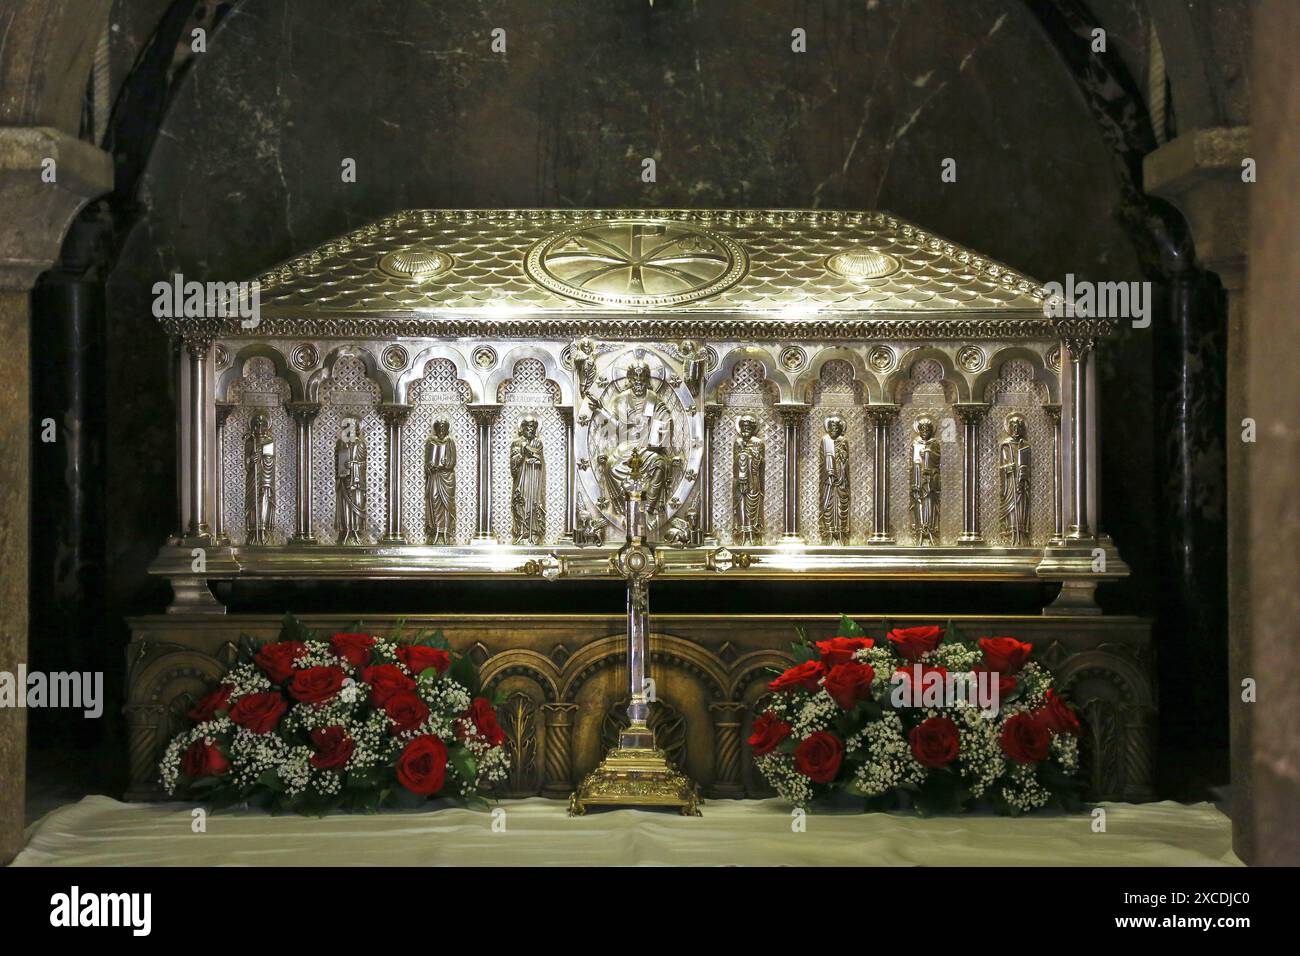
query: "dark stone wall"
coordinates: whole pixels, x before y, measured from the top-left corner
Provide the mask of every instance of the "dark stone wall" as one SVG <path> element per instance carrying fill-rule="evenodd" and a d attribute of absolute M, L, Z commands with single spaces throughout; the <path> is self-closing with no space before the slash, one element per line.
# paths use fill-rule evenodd
<path fill-rule="evenodd" d="M 178 272 L 198 279 L 244 279 L 298 252 L 401 207 L 528 206 L 770 206 L 886 209 L 1046 281 L 1075 277 L 1109 281 L 1143 278 L 1114 159 L 1077 86 L 1027 3 L 998 0 L 867 0 L 859 3 L 648 0 L 441 3 L 436 0 L 261 0 L 232 6 L 208 39 L 208 52 L 192 55 L 143 170 L 128 232 L 108 281 L 105 361 L 107 574 L 102 642 L 113 649 L 125 645 L 123 614 L 160 611 L 168 592 L 144 570 L 175 522 L 173 387 L 168 348 L 150 315 L 151 285 Z M 1155 420 L 1151 331 L 1129 330 L 1102 354 L 1104 521 L 1136 573 L 1103 596 L 1113 611 L 1151 612 L 1157 581 Z M 1146 27 L 1140 6 L 1108 1 L 1113 53 L 1140 74 Z M 899 611 L 925 609 L 926 596 L 854 587 L 818 599 L 822 604 Z M 660 610 L 694 610 L 708 596 L 671 590 L 656 601 Z M 123 39 L 135 45 L 162 4 L 154 0 L 148 16 L 121 17 Z M 955 597 L 991 609 L 1003 599 L 984 592 Z M 807 30 L 807 53 L 791 52 L 791 30 Z M 490 51 L 492 29 L 506 29 L 507 53 Z M 644 156 L 657 162 L 657 183 L 639 179 Z M 342 159 L 356 159 L 357 183 L 341 182 Z M 957 161 L 956 183 L 939 179 L 944 158 Z M 1034 606 L 1034 596 L 1007 596 L 1007 610 Z M 589 600 L 603 609 L 612 598 L 596 589 Z M 420 608 L 444 592 L 430 587 Z"/>

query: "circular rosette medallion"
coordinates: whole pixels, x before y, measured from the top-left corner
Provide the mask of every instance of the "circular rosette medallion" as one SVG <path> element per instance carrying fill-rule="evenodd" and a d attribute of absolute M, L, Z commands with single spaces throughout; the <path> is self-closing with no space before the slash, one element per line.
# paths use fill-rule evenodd
<path fill-rule="evenodd" d="M 594 508 L 609 525 L 623 531 L 628 488 L 639 482 L 649 526 L 662 529 L 675 518 L 684 519 L 692 505 L 703 449 L 703 416 L 671 359 L 649 348 L 637 348 L 599 356 L 596 377 L 584 388 L 575 427 L 575 446 L 582 506 Z"/>
<path fill-rule="evenodd" d="M 741 245 L 726 236 L 678 223 L 646 219 L 590 223 L 555 234 L 535 244 L 526 255 L 525 270 L 532 280 L 556 293 L 590 303 L 639 307 L 680 305 L 713 295 L 735 284 L 747 271 L 747 258 Z"/>

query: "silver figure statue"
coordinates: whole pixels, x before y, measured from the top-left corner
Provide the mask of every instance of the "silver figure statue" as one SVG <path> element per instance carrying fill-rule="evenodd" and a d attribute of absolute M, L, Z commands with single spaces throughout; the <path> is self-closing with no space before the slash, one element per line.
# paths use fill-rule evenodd
<path fill-rule="evenodd" d="M 917 544 L 935 545 L 939 527 L 941 445 L 935 434 L 934 423 L 928 418 L 920 418 L 914 425 L 916 436 L 912 443 L 910 499 Z"/>
<path fill-rule="evenodd" d="M 998 515 L 1004 540 L 1013 548 L 1029 542 L 1031 453 L 1025 418 L 1019 414 L 1010 414 L 1005 421 L 1006 432 L 999 445 L 1000 505 Z"/>
<path fill-rule="evenodd" d="M 849 462 L 850 452 L 843 419 L 837 416 L 826 418 L 825 433 L 821 438 L 819 523 L 822 541 L 830 544 L 845 545 L 849 543 L 849 530 L 851 495 Z"/>
<path fill-rule="evenodd" d="M 589 398 L 591 389 L 595 383 L 597 375 L 596 366 L 597 349 L 595 341 L 591 338 L 585 336 L 576 340 L 573 344 L 571 352 L 573 367 L 576 373 L 579 395 L 584 398 Z"/>
<path fill-rule="evenodd" d="M 249 430 L 244 439 L 245 501 L 247 544 L 266 545 L 274 523 L 276 503 L 276 452 L 275 441 L 266 415 L 258 413 L 251 418 Z"/>
<path fill-rule="evenodd" d="M 449 434 L 449 422 L 445 419 L 438 419 L 433 422 L 432 433 L 425 443 L 424 456 L 425 498 L 425 531 L 428 542 L 433 545 L 448 545 L 455 525 L 457 448 L 455 441 Z"/>
<path fill-rule="evenodd" d="M 673 518 L 669 523 L 664 534 L 664 540 L 667 545 L 674 547 L 698 547 L 702 542 L 702 534 L 700 525 L 698 508 L 692 506 L 685 514 Z"/>
<path fill-rule="evenodd" d="M 634 451 L 640 451 L 644 491 L 643 498 L 649 524 L 655 527 L 665 514 L 672 470 L 677 462 L 672 452 L 673 421 L 671 408 L 659 395 L 648 363 L 638 358 L 626 367 L 626 387 L 605 407 L 593 396 L 587 397 L 594 414 L 601 418 L 603 427 L 610 430 L 610 449 L 597 457 L 596 463 L 606 495 L 620 511 L 624 508 L 626 484 L 630 477 L 629 462 Z"/>
<path fill-rule="evenodd" d="M 512 539 L 514 544 L 541 545 L 545 531 L 545 466 L 543 444 L 538 435 L 538 420 L 529 415 L 520 421 L 517 437 L 513 440 L 510 451 L 510 464 L 512 483 L 511 509 L 512 517 Z"/>
<path fill-rule="evenodd" d="M 758 422 L 753 416 L 743 415 L 737 421 L 737 436 L 734 443 L 733 462 L 734 519 L 736 536 L 740 544 L 761 545 L 764 532 L 763 517 L 765 478 L 765 443 L 757 434 Z"/>
<path fill-rule="evenodd" d="M 577 505 L 573 542 L 576 547 L 600 546 L 604 544 L 604 539 L 607 522 L 592 513 L 585 501 L 580 501 Z"/>
<path fill-rule="evenodd" d="M 703 385 L 707 362 L 706 356 L 699 342 L 692 339 L 685 339 L 679 345 L 679 349 L 682 359 L 682 379 L 693 398 L 699 399 Z"/>
<path fill-rule="evenodd" d="M 342 422 L 334 453 L 335 507 L 335 523 L 339 545 L 362 544 L 367 522 L 365 505 L 367 449 L 358 421 L 354 418 L 344 418 Z"/>

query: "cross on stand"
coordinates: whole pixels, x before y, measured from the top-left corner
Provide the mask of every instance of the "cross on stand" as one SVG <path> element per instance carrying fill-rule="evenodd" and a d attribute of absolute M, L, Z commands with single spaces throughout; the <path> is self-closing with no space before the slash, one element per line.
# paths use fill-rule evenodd
<path fill-rule="evenodd" d="M 673 766 L 656 746 L 654 732 L 647 724 L 652 696 L 647 694 L 647 646 L 648 590 L 651 579 L 668 568 L 703 568 L 722 572 L 734 567 L 748 568 L 757 560 L 747 553 L 733 554 L 725 548 L 703 551 L 657 550 L 649 539 L 643 497 L 645 486 L 642 456 L 638 448 L 628 459 L 629 477 L 622 485 L 625 492 L 625 542 L 614 555 L 548 557 L 525 564 L 522 570 L 552 580 L 564 577 L 616 575 L 627 582 L 627 664 L 630 701 L 627 711 L 629 726 L 620 733 L 618 744 L 584 780 L 570 798 L 569 814 L 583 815 L 589 807 L 678 807 L 683 815 L 700 816 L 698 785 Z"/>

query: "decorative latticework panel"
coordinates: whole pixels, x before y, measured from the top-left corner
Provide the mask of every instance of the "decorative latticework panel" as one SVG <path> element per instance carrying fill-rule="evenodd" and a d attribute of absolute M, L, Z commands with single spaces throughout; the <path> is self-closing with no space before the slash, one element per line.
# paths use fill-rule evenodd
<path fill-rule="evenodd" d="M 938 545 L 954 545 L 962 532 L 963 469 L 962 427 L 950 407 L 956 396 L 954 385 L 944 380 L 944 368 L 935 360 L 925 359 L 914 364 L 908 379 L 899 383 L 894 400 L 902 406 L 898 418 L 890 429 L 890 520 L 894 535 L 900 544 L 916 544 L 910 493 L 912 477 L 911 457 L 915 423 L 922 418 L 928 418 L 934 423 L 935 433 L 941 444 Z"/>
<path fill-rule="evenodd" d="M 870 535 L 873 510 L 873 437 L 862 406 L 862 385 L 854 380 L 852 366 L 843 360 L 831 360 L 823 366 L 811 398 L 812 407 L 800 432 L 799 504 L 801 533 L 808 542 L 830 543 L 821 541 L 819 518 L 821 495 L 821 443 L 827 419 L 833 416 L 843 419 L 849 446 L 849 472 L 851 488 L 849 544 L 863 544 Z"/>
<path fill-rule="evenodd" d="M 1010 414 L 1019 413 L 1024 417 L 1031 452 L 1030 469 L 1030 532 L 1028 544 L 1040 546 L 1050 539 L 1054 529 L 1055 514 L 1053 492 L 1053 425 L 1041 406 L 1049 400 L 1046 386 L 1033 378 L 1033 369 L 1027 361 L 1016 359 L 1005 363 L 999 371 L 999 376 L 988 388 L 984 397 L 992 405 L 980 429 L 980 484 L 979 493 L 981 530 L 986 540 L 993 544 L 1009 544 L 1003 537 L 997 516 L 1000 508 L 999 446 L 1005 432 L 1005 420 Z"/>
<path fill-rule="evenodd" d="M 474 533 L 476 506 L 477 443 L 476 427 L 466 408 L 470 393 L 468 385 L 457 378 L 455 365 L 447 359 L 434 359 L 426 363 L 423 378 L 411 386 L 408 396 L 413 407 L 405 427 L 403 441 L 403 534 L 408 542 L 427 542 L 426 519 L 425 443 L 432 433 L 433 423 L 441 418 L 447 420 L 456 451 L 456 518 L 451 544 L 467 542 Z"/>
<path fill-rule="evenodd" d="M 491 458 L 493 473 L 492 530 L 499 541 L 512 542 L 510 447 L 517 437 L 521 420 L 530 415 L 538 421 L 537 435 L 543 443 L 546 517 L 544 544 L 557 542 L 564 532 L 566 501 L 566 465 L 568 430 L 556 406 L 561 396 L 559 386 L 546 378 L 545 368 L 538 359 L 522 359 L 514 364 L 511 378 L 499 385 L 497 399 L 502 406 L 494 432 Z"/>
<path fill-rule="evenodd" d="M 348 356 L 340 359 L 321 391 L 322 408 L 313 425 L 313 515 L 315 532 L 320 540 L 327 543 L 337 543 L 335 482 L 333 476 L 335 446 L 345 419 L 357 419 L 357 433 L 364 438 L 367 452 L 366 477 L 366 504 L 367 526 L 362 537 L 362 543 L 372 543 L 382 536 L 386 527 L 387 434 L 385 422 L 375 409 L 380 399 L 380 387 L 368 378 L 362 360 Z"/>
<path fill-rule="evenodd" d="M 233 544 L 242 545 L 247 541 L 246 518 L 246 476 L 244 458 L 244 441 L 253 416 L 260 413 L 266 415 L 275 443 L 276 505 L 272 531 L 268 536 L 267 544 L 284 544 L 293 536 L 295 525 L 296 483 L 296 427 L 282 404 L 291 396 L 288 383 L 277 377 L 271 359 L 255 356 L 245 363 L 242 378 L 231 384 L 227 398 L 239 405 L 229 413 L 225 426 L 225 438 L 222 462 L 224 527 Z"/>
<path fill-rule="evenodd" d="M 765 495 L 763 504 L 764 526 L 763 545 L 779 541 L 783 529 L 784 461 L 784 429 L 773 406 L 777 398 L 775 385 L 765 380 L 765 368 L 760 362 L 747 360 L 737 363 L 730 380 L 719 387 L 722 408 L 713 433 L 713 466 L 715 526 L 720 540 L 727 544 L 737 543 L 734 529 L 733 456 L 738 420 L 745 415 L 753 416 L 758 422 L 757 434 L 765 441 Z"/>

